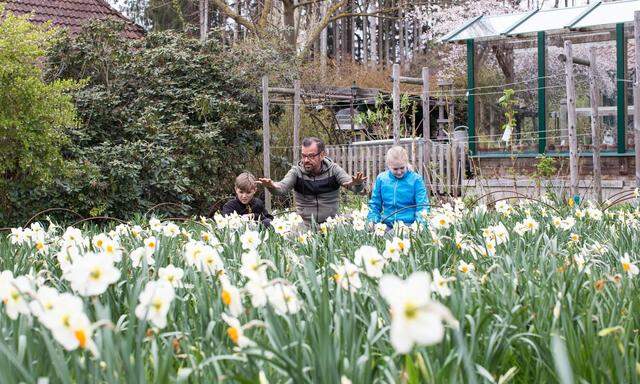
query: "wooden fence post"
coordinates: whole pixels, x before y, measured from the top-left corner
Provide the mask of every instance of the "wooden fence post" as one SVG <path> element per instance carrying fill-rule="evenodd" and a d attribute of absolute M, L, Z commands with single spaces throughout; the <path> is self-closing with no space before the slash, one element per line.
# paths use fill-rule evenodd
<path fill-rule="evenodd" d="M 569 158 L 570 164 L 570 187 L 571 199 L 578 194 L 578 164 L 577 153 L 578 149 L 577 145 L 576 118 L 576 94 L 573 69 L 572 43 L 568 40 L 564 42 L 564 49 L 566 58 L 565 67 L 567 105 L 568 125 L 570 154 Z"/>
<path fill-rule="evenodd" d="M 602 203 L 602 183 L 600 153 L 600 148 L 602 141 L 598 107 L 599 91 L 597 85 L 596 54 L 595 47 L 590 47 L 589 52 L 589 73 L 590 95 L 591 117 L 592 148 L 593 162 L 593 179 L 595 195 L 598 203 Z"/>
<path fill-rule="evenodd" d="M 299 160 L 300 150 L 299 134 L 300 128 L 300 119 L 301 97 L 300 80 L 294 80 L 294 99 L 293 122 L 293 163 L 297 164 Z"/>
<path fill-rule="evenodd" d="M 396 63 L 397 64 L 393 64 L 392 70 L 393 86 L 392 96 L 393 100 L 393 141 L 394 145 L 398 145 L 400 137 L 400 65 Z"/>
<path fill-rule="evenodd" d="M 262 105 L 263 111 L 262 115 L 263 121 L 263 160 L 264 178 L 270 178 L 270 136 L 269 113 L 269 105 L 268 76 L 264 75 L 262 78 Z M 265 208 L 270 211 L 271 209 L 271 194 L 265 187 Z"/>
<path fill-rule="evenodd" d="M 636 186 L 640 188 L 640 83 L 639 85 L 640 77 L 640 11 L 634 11 L 634 31 L 635 61 L 635 81 L 633 85 L 634 113 L 633 122 L 634 120 L 634 133 L 635 155 L 635 168 Z"/>

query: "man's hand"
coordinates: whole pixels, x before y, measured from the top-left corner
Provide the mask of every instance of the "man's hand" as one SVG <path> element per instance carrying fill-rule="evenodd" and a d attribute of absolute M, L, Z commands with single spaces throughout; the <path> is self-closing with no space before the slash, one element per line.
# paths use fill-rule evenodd
<path fill-rule="evenodd" d="M 270 189 L 274 189 L 275 187 L 274 181 L 269 178 L 258 178 L 257 183 L 262 185 L 266 188 Z"/>
<path fill-rule="evenodd" d="M 366 179 L 362 172 L 357 172 L 355 176 L 353 176 L 351 181 L 343 184 L 343 186 L 347 188 L 363 184 Z"/>

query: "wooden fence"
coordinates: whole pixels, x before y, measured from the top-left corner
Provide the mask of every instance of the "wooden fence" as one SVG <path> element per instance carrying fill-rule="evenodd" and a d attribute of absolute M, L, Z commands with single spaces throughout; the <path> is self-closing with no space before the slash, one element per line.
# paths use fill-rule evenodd
<path fill-rule="evenodd" d="M 434 194 L 448 194 L 456 196 L 462 192 L 460 186 L 464 184 L 466 155 L 466 146 L 464 142 L 444 143 L 421 138 L 419 139 L 401 139 L 399 144 L 407 150 L 413 170 L 421 174 L 429 190 Z M 352 176 L 357 172 L 363 172 L 367 179 L 367 185 L 370 191 L 377 175 L 385 170 L 385 155 L 388 149 L 393 146 L 393 140 L 377 140 L 354 143 L 349 145 L 342 145 L 326 146 L 326 154 Z"/>

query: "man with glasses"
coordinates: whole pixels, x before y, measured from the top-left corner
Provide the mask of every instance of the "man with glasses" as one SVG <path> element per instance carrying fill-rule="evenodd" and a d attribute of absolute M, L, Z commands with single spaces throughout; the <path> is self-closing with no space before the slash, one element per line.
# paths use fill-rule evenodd
<path fill-rule="evenodd" d="M 324 223 L 328 217 L 332 217 L 337 214 L 339 201 L 339 190 L 341 186 L 357 193 L 363 192 L 365 178 L 361 172 L 357 172 L 355 176 L 351 177 L 338 165 L 326 157 L 324 144 L 321 139 L 312 137 L 302 139 L 301 160 L 298 164 L 294 165 L 281 181 L 275 182 L 267 178 L 258 178 L 259 182 L 275 194 L 284 194 L 293 188 L 297 213 L 301 216 L 308 228 L 313 223 Z"/>

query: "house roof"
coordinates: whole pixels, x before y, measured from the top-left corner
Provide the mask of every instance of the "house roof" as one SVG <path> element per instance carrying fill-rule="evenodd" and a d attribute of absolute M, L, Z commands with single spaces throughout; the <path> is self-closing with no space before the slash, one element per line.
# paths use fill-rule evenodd
<path fill-rule="evenodd" d="M 104 0 L 0 0 L 0 4 L 5 3 L 5 11 L 10 11 L 16 15 L 33 14 L 28 20 L 38 23 L 43 23 L 50 20 L 54 26 L 67 28 L 73 34 L 78 33 L 84 24 L 92 20 L 98 20 L 110 18 L 126 22 L 124 32 L 126 37 L 134 39 L 143 37 L 145 33 L 144 29 L 127 18 L 113 8 Z"/>
<path fill-rule="evenodd" d="M 572 31 L 594 31 L 611 28 L 620 23 L 627 25 L 632 25 L 634 17 L 634 12 L 640 10 L 640 0 L 623 0 L 607 2 L 597 1 L 589 5 L 556 9 L 537 9 L 531 12 L 489 16 L 478 16 L 467 21 L 440 39 L 443 42 L 450 42 L 463 41 L 468 39 L 483 40 L 499 40 L 514 37 L 531 35 L 541 31 L 560 34 Z"/>

